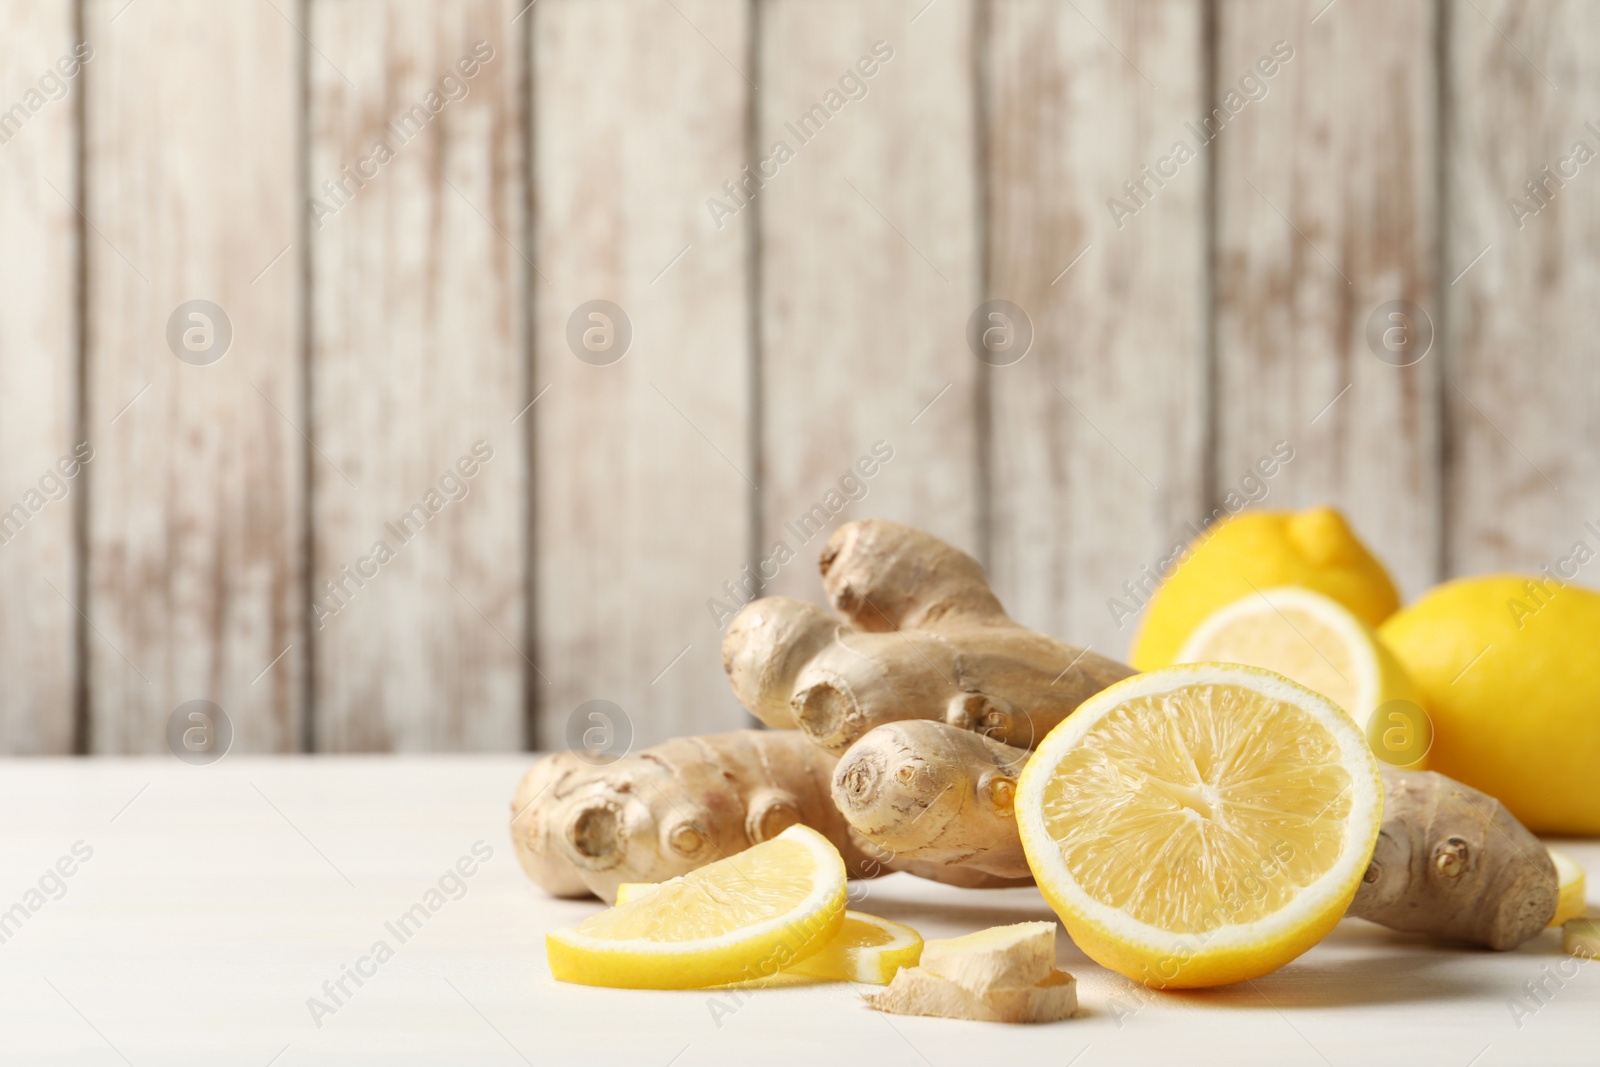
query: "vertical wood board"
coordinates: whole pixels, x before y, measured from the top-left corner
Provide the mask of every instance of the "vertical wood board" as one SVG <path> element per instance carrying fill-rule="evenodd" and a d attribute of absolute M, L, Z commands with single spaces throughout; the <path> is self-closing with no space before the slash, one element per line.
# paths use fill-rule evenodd
<path fill-rule="evenodd" d="M 776 0 L 762 5 L 758 147 L 764 181 L 738 215 L 760 215 L 761 432 L 759 560 L 769 561 L 763 592 L 822 599 L 817 557 L 831 530 L 851 519 L 878 516 L 920 526 L 970 551 L 979 548 L 976 360 L 965 343 L 966 320 L 978 301 L 980 265 L 972 3 L 883 0 Z"/>
<path fill-rule="evenodd" d="M 90 474 L 87 577 L 88 653 L 92 751 L 110 753 L 165 752 L 169 717 L 181 704 L 202 699 L 218 705 L 231 721 L 234 751 L 277 752 L 299 748 L 306 649 L 303 596 L 306 421 L 301 360 L 302 249 L 299 245 L 300 33 L 271 4 L 199 5 L 175 0 L 87 0 L 84 19 L 97 58 L 86 72 L 87 433 L 98 443 Z"/>
<path fill-rule="evenodd" d="M 1445 394 L 1450 426 L 1445 524 L 1448 566 L 1453 574 L 1545 570 L 1593 588 L 1600 585 L 1595 565 L 1572 562 L 1579 541 L 1600 552 L 1600 476 L 1600 361 L 1594 353 L 1594 295 L 1600 287 L 1600 108 L 1600 61 L 1592 45 L 1600 31 L 1600 10 L 1586 3 L 1521 5 L 1488 3 L 1450 11 L 1450 120 L 1446 165 L 1450 217 L 1445 249 L 1450 364 Z"/>
<path fill-rule="evenodd" d="M 317 749 L 329 751 L 507 749 L 523 745 L 526 690 L 527 423 L 517 417 L 526 402 L 526 174 L 523 34 L 513 0 L 449 4 L 315 1 L 312 10 L 309 206 L 313 261 L 311 372 L 313 566 L 311 580 Z"/>
<path fill-rule="evenodd" d="M 58 1 L 0 6 L 0 577 L 0 752 L 59 755 L 72 751 L 77 680 L 77 557 L 74 523 L 85 489 L 85 478 L 75 437 L 78 394 L 78 323 L 77 109 L 86 67 L 95 57 L 74 39 L 73 4 Z"/>
<path fill-rule="evenodd" d="M 1032 346 L 1018 361 L 987 366 L 992 395 L 993 572 L 1002 599 L 1019 620 L 1112 657 L 1125 658 L 1150 575 L 1205 516 L 1202 441 L 1204 426 L 1204 222 L 1207 152 L 1185 125 L 1203 114 L 1201 23 L 1198 5 L 1080 3 L 1075 5 L 1005 0 L 994 5 L 987 59 L 990 296 L 1019 306 L 1033 330 Z M 1133 201 L 1122 186 L 1144 179 L 1145 196 Z M 1172 172 L 1160 184 L 1142 177 L 1146 166 Z M 1185 163 L 1174 160 L 1180 141 L 1191 151 Z"/>
<path fill-rule="evenodd" d="M 1330 502 L 1343 511 L 1360 537 L 1389 567 L 1405 594 L 1415 596 L 1439 578 L 1440 424 L 1441 313 L 1437 293 L 1437 115 L 1434 7 L 1351 0 L 1324 10 L 1321 2 L 1288 5 L 1264 1 L 1219 5 L 1216 100 L 1230 116 L 1218 135 L 1215 457 L 1216 492 L 1249 499 L 1251 468 L 1283 441 L 1295 454 L 1266 485 L 1262 507 L 1293 509 Z"/>
<path fill-rule="evenodd" d="M 613 5 L 546 0 L 533 9 L 536 249 L 534 422 L 537 700 L 544 748 L 566 746 L 597 721 L 578 709 L 589 700 L 607 700 L 622 712 L 600 711 L 612 725 L 609 746 L 729 728 L 744 721 L 721 670 L 718 630 L 707 604 L 745 565 L 754 467 L 750 453 L 749 214 L 717 220 L 706 203 L 744 164 L 750 85 L 747 55 L 748 5 L 734 0 L 635 0 Z"/>

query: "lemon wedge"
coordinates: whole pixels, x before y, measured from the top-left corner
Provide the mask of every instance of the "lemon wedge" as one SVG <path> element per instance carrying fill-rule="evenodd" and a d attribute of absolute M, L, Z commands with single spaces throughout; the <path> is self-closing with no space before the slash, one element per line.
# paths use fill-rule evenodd
<path fill-rule="evenodd" d="M 1381 823 L 1383 796 L 1377 760 L 1354 722 L 1329 699 L 1270 671 L 1233 664 L 1205 663 L 1171 667 L 1129 678 L 1092 697 L 1045 737 L 1019 779 L 1015 809 L 1024 848 L 1040 888 L 1078 946 L 1099 963 L 1155 988 L 1188 988 L 1227 984 L 1266 974 L 1307 950 L 1330 931 L 1349 906 L 1368 865 Z"/>
<path fill-rule="evenodd" d="M 1374 631 L 1336 600 L 1308 588 L 1280 587 L 1260 590 L 1219 608 L 1204 619 L 1180 649 L 1176 662 L 1229 662 L 1259 667 L 1282 675 L 1331 699 L 1355 719 L 1380 760 L 1397 766 L 1425 769 L 1424 759 L 1434 737 L 1420 689 Z"/>
<path fill-rule="evenodd" d="M 679 989 L 753 980 L 769 976 L 813 954 L 837 935 L 845 916 L 846 870 L 838 851 L 823 835 L 797 824 L 768 841 L 658 885 L 653 890 L 586 919 L 574 928 L 554 931 L 546 937 L 547 958 L 555 979 L 581 984 L 630 988 Z"/>
<path fill-rule="evenodd" d="M 847 911 L 839 933 L 815 953 L 786 969 L 785 973 L 831 980 L 849 981 L 877 985 L 887 985 L 899 969 L 918 965 L 923 947 L 923 939 L 917 931 L 909 926 L 864 913 Z"/>

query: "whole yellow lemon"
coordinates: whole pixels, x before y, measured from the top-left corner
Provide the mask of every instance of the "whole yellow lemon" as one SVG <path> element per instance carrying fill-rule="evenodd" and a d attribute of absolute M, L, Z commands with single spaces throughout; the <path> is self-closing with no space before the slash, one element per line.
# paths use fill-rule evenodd
<path fill-rule="evenodd" d="M 1382 624 L 1378 632 L 1422 689 L 1435 731 L 1429 766 L 1498 798 L 1530 829 L 1542 833 L 1600 834 L 1600 597 L 1600 593 L 1537 576 L 1498 575 L 1455 580 L 1438 587 Z"/>
<path fill-rule="evenodd" d="M 1129 655 L 1132 664 L 1143 672 L 1171 665 L 1191 632 L 1213 611 L 1252 593 L 1276 586 L 1303 586 L 1332 598 L 1373 628 L 1399 608 L 1399 594 L 1387 571 L 1356 537 L 1340 512 L 1328 506 L 1296 512 L 1248 511 L 1223 521 L 1183 553 L 1175 571 L 1155 590 Z"/>

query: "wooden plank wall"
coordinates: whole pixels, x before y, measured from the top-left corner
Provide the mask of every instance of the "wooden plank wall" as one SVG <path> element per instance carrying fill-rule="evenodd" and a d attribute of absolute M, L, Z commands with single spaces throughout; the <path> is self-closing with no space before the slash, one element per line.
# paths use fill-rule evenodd
<path fill-rule="evenodd" d="M 227 712 L 239 751 L 487 750 L 568 744 L 593 699 L 614 704 L 632 744 L 745 722 L 720 675 L 720 624 L 753 591 L 819 597 L 814 558 L 828 531 L 851 517 L 887 516 L 924 526 L 980 555 L 1018 618 L 1111 655 L 1127 650 L 1133 588 L 1282 441 L 1295 456 L 1256 492 L 1269 507 L 1339 504 L 1412 595 L 1447 575 L 1554 564 L 1600 515 L 1600 368 L 1588 348 L 1588 298 L 1600 276 L 1600 190 L 1577 146 L 1600 153 L 1598 15 L 1581 0 L 1162 2 L 1158 0 L 463 0 L 291 0 L 220 6 L 184 0 L 47 0 L 0 4 L 0 752 L 158 753 L 179 704 L 209 699 Z M 990 325 L 1031 339 L 1024 357 L 971 344 Z"/>

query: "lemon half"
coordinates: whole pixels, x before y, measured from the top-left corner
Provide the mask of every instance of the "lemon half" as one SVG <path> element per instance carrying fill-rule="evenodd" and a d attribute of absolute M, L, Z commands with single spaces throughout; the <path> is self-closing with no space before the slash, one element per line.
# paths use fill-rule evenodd
<path fill-rule="evenodd" d="M 1212 986 L 1255 978 L 1291 960 L 1319 941 L 1344 915 L 1367 868 L 1380 826 L 1383 794 L 1377 761 L 1355 723 L 1329 699 L 1272 672 L 1240 665 L 1208 663 L 1172 667 L 1127 679 L 1092 697 L 1047 736 L 1020 777 L 1015 807 L 1023 844 L 1040 889 L 1080 948 L 1098 962 L 1130 978 L 1161 989 Z"/>
<path fill-rule="evenodd" d="M 1374 631 L 1341 604 L 1326 595 L 1301 587 L 1280 587 L 1256 591 L 1213 612 L 1196 628 L 1177 655 L 1176 662 L 1233 662 L 1271 670 L 1331 699 L 1354 718 L 1380 759 L 1393 765 L 1423 769 L 1433 734 L 1420 689 Z"/>
<path fill-rule="evenodd" d="M 553 976 L 560 981 L 612 987 L 670 989 L 698 987 L 765 978 L 809 956 L 836 936 L 845 918 L 846 868 L 835 847 L 817 831 L 796 824 L 770 840 L 656 886 L 652 891 L 586 919 L 576 927 L 547 934 L 547 956 Z"/>

